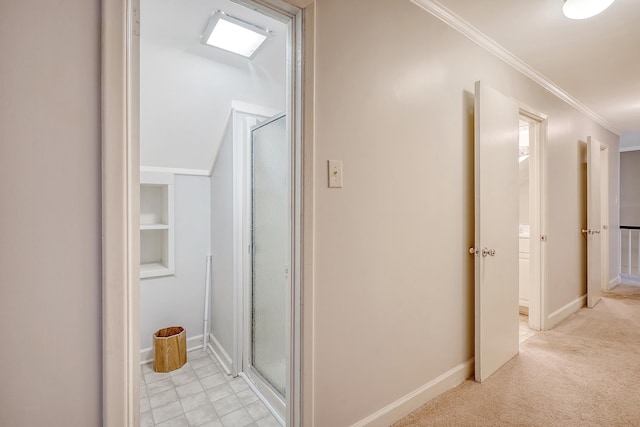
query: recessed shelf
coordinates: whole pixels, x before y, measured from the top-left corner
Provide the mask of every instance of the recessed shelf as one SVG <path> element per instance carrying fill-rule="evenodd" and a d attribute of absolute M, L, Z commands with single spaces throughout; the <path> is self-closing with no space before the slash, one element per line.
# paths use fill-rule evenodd
<path fill-rule="evenodd" d="M 169 225 L 167 224 L 141 224 L 140 226 L 140 230 L 164 230 L 169 229 Z"/>
<path fill-rule="evenodd" d="M 156 263 L 148 263 L 140 265 L 140 277 L 142 278 L 163 276 L 172 275 L 173 271 L 163 264 L 158 262 Z"/>
<path fill-rule="evenodd" d="M 142 172 L 140 182 L 140 278 L 145 278 L 165 276 L 174 274 L 173 222 L 174 176 L 170 173 L 156 173 Z"/>

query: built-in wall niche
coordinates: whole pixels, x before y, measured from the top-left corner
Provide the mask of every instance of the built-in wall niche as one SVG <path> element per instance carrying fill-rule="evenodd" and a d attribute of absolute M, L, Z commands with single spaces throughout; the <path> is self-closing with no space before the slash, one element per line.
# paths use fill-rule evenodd
<path fill-rule="evenodd" d="M 146 278 L 170 275 L 174 274 L 174 223 L 173 219 L 174 205 L 174 176 L 170 173 L 149 172 L 141 171 L 140 182 L 140 278 Z"/>

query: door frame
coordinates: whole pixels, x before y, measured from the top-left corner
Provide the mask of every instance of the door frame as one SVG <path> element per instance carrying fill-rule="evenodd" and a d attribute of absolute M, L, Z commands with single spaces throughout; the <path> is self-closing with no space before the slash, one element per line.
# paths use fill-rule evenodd
<path fill-rule="evenodd" d="M 138 427 L 140 414 L 139 315 L 139 93 L 139 56 L 140 0 L 102 0 L 101 43 L 102 199 L 102 330 L 103 426 L 108 427 Z M 306 392 L 303 402 L 310 407 L 308 417 L 313 418 L 311 378 L 313 374 L 312 346 L 302 348 L 302 341 L 312 342 L 313 323 L 302 323 L 302 317 L 312 319 L 312 291 L 305 295 L 306 311 L 302 312 L 302 279 L 313 289 L 313 223 L 311 213 L 313 209 L 313 80 L 312 67 L 313 47 L 313 0 L 235 0 L 271 14 L 291 16 L 293 37 L 288 64 L 291 74 L 287 110 L 295 118 L 291 127 L 294 149 L 293 157 L 295 174 L 293 183 L 295 219 L 294 230 L 294 262 L 292 270 L 293 285 L 289 296 L 293 309 L 290 331 L 294 343 L 289 350 L 292 362 L 289 367 L 290 404 L 287 409 L 287 425 L 299 426 L 302 418 L 302 386 Z M 302 372 L 301 359 L 305 354 L 305 373 Z M 306 219 L 302 222 L 303 206 Z"/>
<path fill-rule="evenodd" d="M 520 119 L 529 122 L 530 127 L 529 190 L 529 199 L 530 253 L 529 260 L 530 264 L 529 273 L 529 327 L 534 330 L 545 330 L 548 311 L 546 297 L 548 295 L 546 271 L 546 245 L 547 237 L 545 233 L 546 219 L 546 196 L 547 192 L 546 171 L 546 151 L 548 116 L 524 104 L 518 102 Z"/>
<path fill-rule="evenodd" d="M 611 239 L 609 222 L 610 218 L 609 206 L 610 202 L 609 173 L 610 168 L 609 163 L 610 152 L 607 144 L 602 143 L 600 153 L 600 175 L 601 197 L 601 261 L 602 291 L 610 291 L 610 239 Z"/>

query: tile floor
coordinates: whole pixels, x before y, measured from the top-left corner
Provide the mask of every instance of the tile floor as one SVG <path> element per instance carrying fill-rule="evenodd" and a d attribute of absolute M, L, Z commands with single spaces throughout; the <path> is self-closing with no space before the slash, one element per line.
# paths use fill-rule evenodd
<path fill-rule="evenodd" d="M 520 314 L 519 333 L 519 343 L 522 343 L 537 334 L 538 331 L 533 330 L 529 328 L 528 323 L 529 320 L 527 315 Z"/>
<path fill-rule="evenodd" d="M 141 369 L 141 386 L 140 421 L 141 427 L 187 427 L 194 426 L 217 427 L 280 427 L 279 423 L 242 378 L 233 378 L 226 375 L 215 358 L 210 353 L 199 350 L 188 352 L 187 358 L 188 362 L 180 369 L 167 373 L 154 373 L 151 363 L 143 365 Z"/>

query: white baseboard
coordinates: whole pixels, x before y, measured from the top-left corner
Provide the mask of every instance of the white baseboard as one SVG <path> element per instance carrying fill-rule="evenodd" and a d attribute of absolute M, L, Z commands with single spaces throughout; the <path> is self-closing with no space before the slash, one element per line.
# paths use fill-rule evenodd
<path fill-rule="evenodd" d="M 579 310 L 586 305 L 587 295 L 585 294 L 550 314 L 545 325 L 545 329 L 551 329 L 568 317 Z"/>
<path fill-rule="evenodd" d="M 211 352 L 216 358 L 227 375 L 231 375 L 232 359 L 224 349 L 220 343 L 211 332 L 209 335 L 209 342 L 208 347 Z"/>
<path fill-rule="evenodd" d="M 202 344 L 203 336 L 202 334 L 194 336 L 187 339 L 187 352 L 198 349 L 202 349 Z M 153 350 L 153 346 L 140 350 L 140 365 L 145 364 L 153 361 L 154 357 Z"/>
<path fill-rule="evenodd" d="M 615 278 L 610 280 L 608 284 L 607 290 L 610 290 L 614 288 L 618 285 L 622 283 L 622 279 L 620 275 L 619 275 Z"/>
<path fill-rule="evenodd" d="M 632 275 L 621 274 L 620 279 L 620 283 L 623 283 L 631 285 L 640 285 L 640 276 Z"/>
<path fill-rule="evenodd" d="M 432 399 L 446 391 L 462 383 L 473 374 L 474 368 L 474 359 L 472 358 L 446 372 L 429 382 L 376 412 L 361 420 L 352 425 L 351 427 L 387 427 L 410 413 Z"/>

